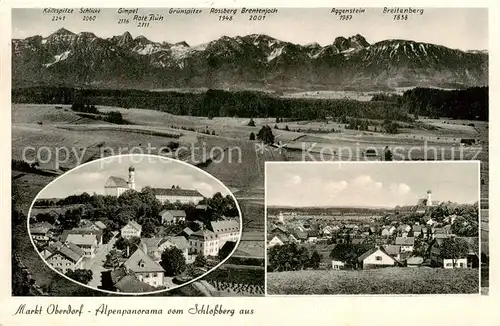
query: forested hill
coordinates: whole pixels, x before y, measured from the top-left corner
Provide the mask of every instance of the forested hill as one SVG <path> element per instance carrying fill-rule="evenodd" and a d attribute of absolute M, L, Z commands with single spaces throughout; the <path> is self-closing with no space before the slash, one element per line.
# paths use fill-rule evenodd
<path fill-rule="evenodd" d="M 304 120 L 332 118 L 343 121 L 342 117 L 349 117 L 371 119 L 387 119 L 403 121 L 411 121 L 416 116 L 430 116 L 436 118 L 444 117 L 457 119 L 488 120 L 488 87 L 475 87 L 462 90 L 443 90 L 428 88 L 416 88 L 406 91 L 402 96 L 381 94 L 375 95 L 371 101 L 360 101 L 344 99 L 322 99 L 282 98 L 271 94 L 254 91 L 228 91 L 211 89 L 201 93 L 167 92 L 157 92 L 138 90 L 121 90 L 81 89 L 62 87 L 39 86 L 35 87 L 12 89 L 12 99 L 13 103 L 72 104 L 83 97 L 90 105 L 101 105 L 158 110 L 180 115 L 215 117 L 221 116 L 238 117 L 279 117 Z"/>

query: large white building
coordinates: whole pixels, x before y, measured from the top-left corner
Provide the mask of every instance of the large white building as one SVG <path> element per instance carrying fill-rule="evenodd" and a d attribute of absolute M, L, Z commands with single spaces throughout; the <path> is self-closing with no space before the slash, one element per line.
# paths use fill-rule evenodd
<path fill-rule="evenodd" d="M 105 185 L 105 194 L 107 195 L 114 196 L 118 197 L 119 196 L 126 191 L 131 189 L 135 191 L 135 169 L 133 166 L 129 166 L 129 172 L 128 181 L 122 178 L 114 176 L 109 177 Z"/>
<path fill-rule="evenodd" d="M 219 240 L 219 248 L 222 248 L 227 241 L 237 242 L 239 238 L 240 232 L 239 224 L 237 220 L 224 220 L 220 221 L 212 221 L 211 226 L 213 231 L 217 236 Z"/>
<path fill-rule="evenodd" d="M 201 253 L 205 256 L 217 256 L 220 248 L 219 245 L 219 239 L 215 233 L 207 229 L 201 229 L 195 232 L 194 232 L 189 236 L 189 240 L 190 252 L 196 255 Z"/>
<path fill-rule="evenodd" d="M 203 195 L 196 190 L 187 189 L 171 188 L 152 188 L 153 192 L 158 200 L 163 203 L 168 202 L 172 203 L 179 202 L 185 204 L 192 203 L 197 204 L 204 199 Z"/>

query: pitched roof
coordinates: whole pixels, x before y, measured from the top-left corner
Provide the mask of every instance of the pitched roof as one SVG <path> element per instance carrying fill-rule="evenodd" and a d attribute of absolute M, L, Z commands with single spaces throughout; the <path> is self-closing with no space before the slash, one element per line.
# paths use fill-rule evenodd
<path fill-rule="evenodd" d="M 150 272 L 164 272 L 164 270 L 159 264 L 154 261 L 145 253 L 141 249 L 137 249 L 129 258 L 128 260 L 124 262 L 124 266 L 130 270 L 135 273 Z"/>
<path fill-rule="evenodd" d="M 414 245 L 415 239 L 414 237 L 397 237 L 395 243 L 397 245 Z"/>
<path fill-rule="evenodd" d="M 413 225 L 412 228 L 413 231 L 416 232 L 421 232 L 424 228 L 427 229 L 422 225 Z"/>
<path fill-rule="evenodd" d="M 192 238 L 203 238 L 205 242 L 206 241 L 209 240 L 213 240 L 217 238 L 217 235 L 213 232 L 207 229 L 201 229 L 197 231 L 192 233 L 189 237 Z"/>
<path fill-rule="evenodd" d="M 103 222 L 99 221 L 97 221 L 93 223 L 95 224 L 95 225 L 101 229 L 105 229 L 106 227 L 106 226 Z"/>
<path fill-rule="evenodd" d="M 160 212 L 160 215 L 163 216 L 163 215 L 168 213 L 174 217 L 181 217 L 185 218 L 186 216 L 186 214 L 184 210 L 164 210 Z"/>
<path fill-rule="evenodd" d="M 286 235 L 282 234 L 274 234 L 276 235 L 271 235 L 269 240 L 267 241 L 270 241 L 276 237 L 277 238 L 283 243 L 287 243 L 289 240 L 289 239 Z"/>
<path fill-rule="evenodd" d="M 365 252 L 365 253 L 358 257 L 358 261 L 361 262 L 368 257 L 379 250 L 386 255 L 396 262 L 397 262 L 396 259 L 395 259 L 387 253 L 383 247 L 374 247 Z"/>
<path fill-rule="evenodd" d="M 76 233 L 72 232 L 67 235 L 65 242 L 69 242 L 74 244 L 77 245 L 91 245 L 96 244 L 98 240 L 98 236 L 96 234 L 84 233 Z"/>
<path fill-rule="evenodd" d="M 379 248 L 375 247 L 373 248 L 372 248 L 367 251 L 358 257 L 358 261 L 361 262 L 375 252 L 379 250 Z"/>
<path fill-rule="evenodd" d="M 46 249 L 53 254 L 57 254 L 58 253 L 65 256 L 66 257 L 76 263 L 77 262 L 84 256 L 84 252 L 78 247 L 74 244 L 73 243 L 69 243 L 65 245 L 59 242 L 55 242 L 47 247 Z"/>
<path fill-rule="evenodd" d="M 181 236 L 170 236 L 172 237 L 168 237 L 163 241 L 168 241 L 172 243 L 178 248 L 182 250 L 189 248 L 189 243 L 187 239 L 185 237 Z M 162 243 L 161 241 L 160 245 Z"/>
<path fill-rule="evenodd" d="M 95 235 L 98 242 L 100 242 L 102 238 L 102 234 L 103 234 L 102 230 L 97 230 L 89 228 L 73 228 L 75 229 L 68 230 L 64 230 L 61 235 L 60 237 L 62 242 L 66 242 L 68 237 L 70 234 L 77 235 Z"/>
<path fill-rule="evenodd" d="M 128 222 L 127 225 L 125 225 L 122 229 L 128 226 L 130 226 L 134 228 L 139 231 L 143 230 L 142 229 L 142 226 L 140 225 L 136 222 L 132 220 Z"/>
<path fill-rule="evenodd" d="M 288 231 L 284 226 L 277 226 L 271 230 L 271 233 L 286 233 L 284 234 L 288 233 Z"/>
<path fill-rule="evenodd" d="M 300 229 L 294 229 L 292 233 L 296 239 L 305 240 L 307 239 L 307 232 L 299 230 Z"/>
<path fill-rule="evenodd" d="M 156 288 L 146 283 L 139 281 L 134 275 L 128 274 L 123 277 L 115 284 L 114 285 L 115 288 L 122 292 L 126 293 L 130 293 L 147 292 L 154 291 Z"/>
<path fill-rule="evenodd" d="M 400 252 L 401 246 L 399 245 L 385 245 L 384 248 L 386 252 L 390 255 L 398 255 Z"/>
<path fill-rule="evenodd" d="M 162 241 L 162 239 L 158 237 L 155 237 L 151 238 L 141 238 L 140 243 L 141 249 L 143 245 L 146 246 L 147 253 L 150 254 L 157 250 L 158 250 L 159 245 Z"/>
<path fill-rule="evenodd" d="M 126 267 L 123 266 L 123 264 L 120 268 L 113 270 L 110 273 L 111 280 L 113 284 L 114 285 L 125 276 L 131 273 L 127 271 Z"/>
<path fill-rule="evenodd" d="M 118 177 L 114 176 L 110 176 L 107 181 L 105 187 L 110 187 L 114 188 L 118 187 L 123 188 L 128 188 L 128 184 L 126 180 L 125 182 L 125 179 Z"/>
<path fill-rule="evenodd" d="M 189 236 L 193 233 L 194 233 L 194 231 L 188 227 L 186 227 L 182 230 L 181 234 L 184 233 Z"/>
<path fill-rule="evenodd" d="M 204 197 L 201 193 L 196 190 L 186 189 L 165 188 L 152 188 L 152 190 L 155 195 L 170 196 L 175 196 L 194 197 Z"/>
<path fill-rule="evenodd" d="M 47 222 L 40 222 L 42 223 L 38 223 L 30 224 L 30 233 L 39 234 L 45 234 L 50 231 L 53 227 L 53 225 Z"/>
<path fill-rule="evenodd" d="M 217 234 L 231 232 L 235 232 L 239 231 L 239 225 L 238 221 L 234 220 L 223 220 L 221 221 L 212 221 L 211 224 L 212 230 Z"/>

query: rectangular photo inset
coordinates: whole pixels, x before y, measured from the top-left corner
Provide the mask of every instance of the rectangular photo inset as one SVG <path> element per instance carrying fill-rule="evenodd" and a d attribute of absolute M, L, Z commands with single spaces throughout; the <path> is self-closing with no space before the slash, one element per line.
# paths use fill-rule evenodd
<path fill-rule="evenodd" d="M 437 162 L 272 162 L 266 163 L 266 230 L 267 236 L 266 279 L 268 295 L 374 295 L 467 294 L 480 294 L 480 257 L 479 212 L 480 166 L 478 161 Z"/>

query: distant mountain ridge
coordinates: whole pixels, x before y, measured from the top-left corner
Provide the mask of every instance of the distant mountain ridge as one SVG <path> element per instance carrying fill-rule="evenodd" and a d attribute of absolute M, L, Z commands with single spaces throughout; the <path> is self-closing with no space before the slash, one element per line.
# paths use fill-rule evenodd
<path fill-rule="evenodd" d="M 133 38 L 129 32 L 108 38 L 100 38 L 89 32 L 75 33 L 62 28 L 47 37 L 37 35 L 23 39 L 12 39 L 12 66 L 13 86 L 20 87 L 36 84 L 87 86 L 109 88 L 143 88 L 148 89 L 171 88 L 229 88 L 236 89 L 259 88 L 282 89 L 286 88 L 309 89 L 387 89 L 399 87 L 432 87 L 457 88 L 488 85 L 488 53 L 483 51 L 464 51 L 452 49 L 439 45 L 403 40 L 385 40 L 371 44 L 360 34 L 349 37 L 336 37 L 331 45 L 321 46 L 316 43 L 303 45 L 282 41 L 266 35 L 259 34 L 231 37 L 225 36 L 202 45 L 192 46 L 185 42 L 171 43 L 150 41 L 144 35 Z"/>

